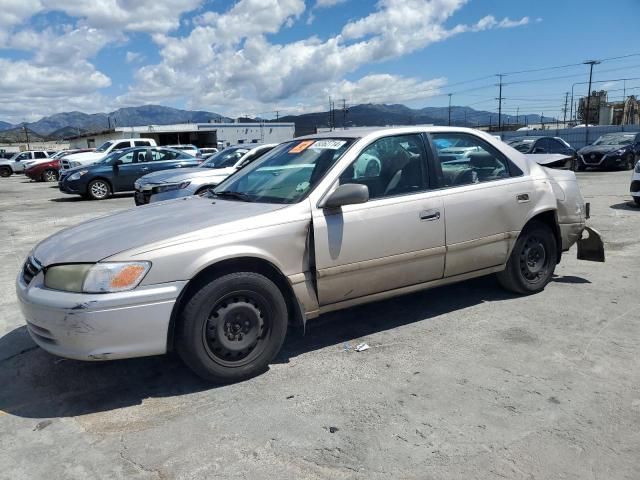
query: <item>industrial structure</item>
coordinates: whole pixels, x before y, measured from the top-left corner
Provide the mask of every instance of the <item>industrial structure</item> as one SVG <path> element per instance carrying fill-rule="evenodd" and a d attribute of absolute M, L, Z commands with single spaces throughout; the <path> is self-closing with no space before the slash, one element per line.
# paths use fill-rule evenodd
<path fill-rule="evenodd" d="M 122 138 L 153 138 L 158 145 L 183 144 L 192 144 L 198 147 L 225 147 L 231 145 L 257 143 L 280 143 L 294 138 L 295 123 L 275 123 L 255 122 L 253 123 L 196 123 L 165 125 L 156 125 L 125 127 L 114 128 L 89 134 L 83 134 L 67 138 L 71 148 L 94 148 L 109 140 L 116 140 Z"/>
<path fill-rule="evenodd" d="M 590 97 L 584 97 L 579 100 L 578 113 L 582 123 L 593 125 L 636 125 L 640 123 L 640 103 L 635 96 L 628 96 L 623 101 L 608 102 L 608 92 L 604 90 L 592 92 Z"/>

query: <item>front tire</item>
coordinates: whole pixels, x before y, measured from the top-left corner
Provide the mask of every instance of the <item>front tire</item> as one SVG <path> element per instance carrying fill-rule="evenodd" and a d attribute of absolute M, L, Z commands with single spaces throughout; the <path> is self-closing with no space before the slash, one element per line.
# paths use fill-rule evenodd
<path fill-rule="evenodd" d="M 634 168 L 635 164 L 635 156 L 633 153 L 629 153 L 626 157 L 625 160 L 624 169 L 627 170 L 631 170 Z"/>
<path fill-rule="evenodd" d="M 288 314 L 285 299 L 277 286 L 265 276 L 250 272 L 239 272 L 222 276 L 204 285 L 190 297 L 181 312 L 176 341 L 177 351 L 185 363 L 198 375 L 208 381 L 219 383 L 235 382 L 252 377 L 265 371 L 280 350 L 286 335 L 288 323 Z"/>
<path fill-rule="evenodd" d="M 506 289 L 519 294 L 532 294 L 542 291 L 551 279 L 553 275 L 557 261 L 557 246 L 554 234 L 549 226 L 539 221 L 531 221 L 521 233 L 508 260 L 505 270 L 497 274 L 497 278 L 500 284 Z"/>
<path fill-rule="evenodd" d="M 96 179 L 89 183 L 87 190 L 87 194 L 90 199 L 95 200 L 102 200 L 108 198 L 111 193 L 111 188 L 108 182 L 104 180 L 100 179 Z"/>
<path fill-rule="evenodd" d="M 0 177 L 6 177 L 4 178 L 11 176 L 13 172 L 12 171 L 10 167 L 2 166 L 4 167 L 0 167 Z"/>

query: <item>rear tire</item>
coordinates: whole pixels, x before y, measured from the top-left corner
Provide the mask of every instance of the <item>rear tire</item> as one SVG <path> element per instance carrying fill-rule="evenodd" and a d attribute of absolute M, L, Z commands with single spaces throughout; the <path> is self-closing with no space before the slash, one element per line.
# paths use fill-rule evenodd
<path fill-rule="evenodd" d="M 50 169 L 48 169 L 43 172 L 41 177 L 42 181 L 47 182 L 57 182 L 58 180 L 58 172 L 54 170 Z"/>
<path fill-rule="evenodd" d="M 640 197 L 634 196 L 633 198 L 636 205 L 640 207 Z"/>
<path fill-rule="evenodd" d="M 10 167 L 2 166 L 4 167 L 0 167 L 0 177 L 6 177 L 4 178 L 11 176 L 13 172 L 12 171 Z"/>
<path fill-rule="evenodd" d="M 95 200 L 101 200 L 105 199 L 109 197 L 111 193 L 111 188 L 108 182 L 104 180 L 100 179 L 96 179 L 89 183 L 87 187 L 87 194 L 90 199 Z"/>
<path fill-rule="evenodd" d="M 505 270 L 497 274 L 497 278 L 502 287 L 510 291 L 520 294 L 532 294 L 542 291 L 551 279 L 553 275 L 557 261 L 557 246 L 555 237 L 550 227 L 544 223 L 534 220 L 527 225 L 518 238 L 506 266 Z"/>
<path fill-rule="evenodd" d="M 288 321 L 288 314 L 285 299 L 277 286 L 265 276 L 250 272 L 239 272 L 221 276 L 204 285 L 190 297 L 181 312 L 176 339 L 177 352 L 185 363 L 198 375 L 208 381 L 219 383 L 228 383 L 243 380 L 262 373 L 279 352 L 286 336 Z"/>

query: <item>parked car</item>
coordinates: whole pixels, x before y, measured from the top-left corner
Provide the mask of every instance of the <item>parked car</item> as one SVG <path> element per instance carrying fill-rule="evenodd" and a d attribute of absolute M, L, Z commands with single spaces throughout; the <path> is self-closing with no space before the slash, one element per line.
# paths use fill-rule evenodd
<path fill-rule="evenodd" d="M 134 198 L 136 205 L 141 205 L 190 195 L 199 194 L 217 185 L 228 176 L 247 165 L 275 147 L 276 144 L 255 145 L 247 146 L 230 147 L 216 154 L 196 168 L 183 169 L 178 172 L 174 171 L 165 171 L 150 173 L 137 180 L 134 185 L 136 193 Z"/>
<path fill-rule="evenodd" d="M 151 147 L 156 146 L 155 140 L 146 138 L 132 138 L 128 139 L 122 139 L 107 141 L 93 151 L 89 152 L 78 153 L 66 156 L 61 163 L 60 170 L 64 171 L 73 168 L 90 165 L 103 159 L 111 153 L 115 151 L 136 147 Z"/>
<path fill-rule="evenodd" d="M 180 150 L 186 153 L 195 157 L 201 158 L 202 156 L 200 149 L 194 145 L 189 144 L 185 145 L 180 144 L 176 145 L 167 145 L 167 148 L 172 148 L 178 150 Z"/>
<path fill-rule="evenodd" d="M 578 151 L 577 170 L 585 170 L 587 167 L 592 168 L 619 168 L 629 170 L 633 169 L 636 161 L 640 156 L 640 132 L 623 132 L 619 133 L 612 133 L 603 135 L 590 145 L 584 147 Z"/>
<path fill-rule="evenodd" d="M 92 165 L 73 168 L 60 173 L 59 188 L 62 193 L 81 195 L 94 200 L 101 200 L 109 197 L 112 193 L 132 191 L 136 180 L 147 173 L 161 170 L 193 167 L 199 165 L 197 159 L 183 152 L 177 150 L 159 147 L 136 147 L 114 152 L 101 161 Z"/>
<path fill-rule="evenodd" d="M 15 173 L 20 173 L 24 172 L 25 168 L 36 161 L 42 159 L 47 159 L 49 156 L 47 152 L 43 151 L 22 151 L 14 154 L 10 159 L 0 160 L 0 177 L 8 177 Z"/>
<path fill-rule="evenodd" d="M 522 137 L 508 138 L 505 142 L 520 152 L 531 155 L 533 160 L 546 167 L 555 168 L 575 169 L 576 165 L 577 153 L 566 141 L 559 137 L 545 136 L 526 136 Z"/>
<path fill-rule="evenodd" d="M 27 168 L 25 169 L 24 174 L 28 177 L 35 181 L 54 182 L 59 180 L 60 160 L 65 156 L 77 153 L 94 151 L 91 149 L 76 149 L 74 150 L 66 150 L 60 151 L 51 157 L 46 159 L 36 161 Z"/>
<path fill-rule="evenodd" d="M 290 324 L 302 325 L 323 313 L 494 273 L 504 288 L 522 295 L 543 291 L 563 253 L 578 241 L 578 258 L 603 261 L 604 253 L 599 234 L 585 225 L 586 207 L 573 172 L 542 168 L 489 134 L 460 127 L 411 127 L 330 132 L 285 142 L 219 184 L 211 198 L 194 196 L 116 213 L 62 230 L 41 242 L 31 251 L 17 280 L 17 295 L 30 335 L 39 346 L 56 355 L 84 360 L 104 360 L 161 354 L 174 349 L 198 375 L 215 382 L 237 381 L 263 372 L 280 350 Z M 438 157 L 437 140 L 463 138 L 480 147 L 466 165 L 444 166 Z M 375 176 L 355 178 L 354 166 L 364 154 L 378 157 L 382 167 Z M 586 228 L 590 238 L 580 239 Z"/>
<path fill-rule="evenodd" d="M 632 179 L 630 187 L 630 192 L 636 204 L 640 207 L 640 161 L 638 161 L 635 166 L 634 172 L 632 176 Z"/>

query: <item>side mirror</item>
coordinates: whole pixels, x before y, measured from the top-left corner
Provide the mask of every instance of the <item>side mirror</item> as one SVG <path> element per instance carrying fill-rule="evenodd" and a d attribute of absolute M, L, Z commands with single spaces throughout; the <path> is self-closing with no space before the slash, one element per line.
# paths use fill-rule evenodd
<path fill-rule="evenodd" d="M 536 154 L 537 153 L 546 153 L 546 150 L 543 148 L 539 147 L 535 147 L 532 153 Z"/>
<path fill-rule="evenodd" d="M 117 160 L 115 160 L 113 164 L 113 165 L 116 169 L 118 166 L 123 164 L 123 161 L 119 159 Z"/>
<path fill-rule="evenodd" d="M 369 199 L 369 191 L 367 185 L 355 184 L 342 184 L 328 196 L 324 203 L 323 208 L 337 208 L 348 205 L 366 203 Z"/>

